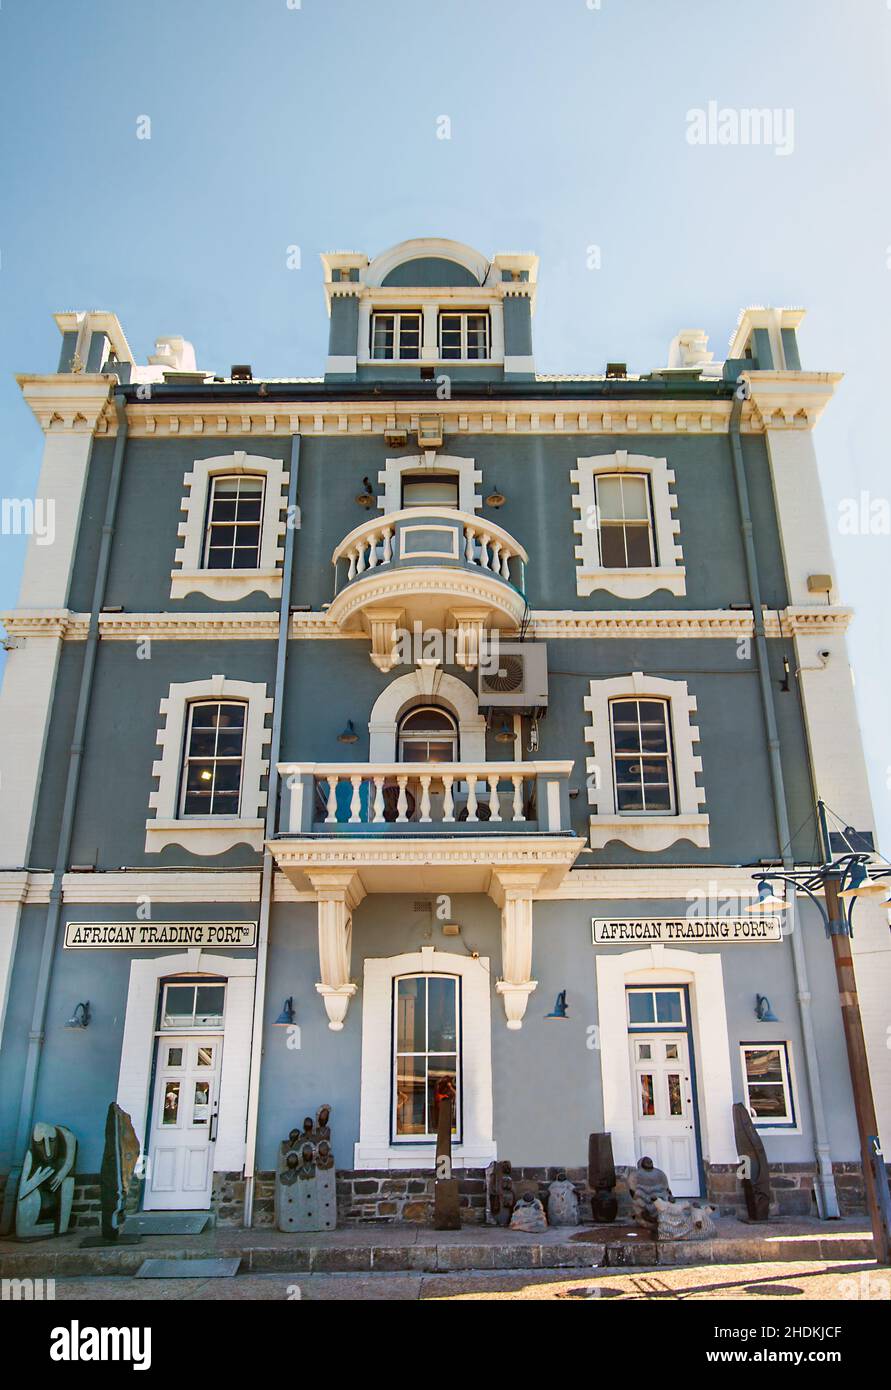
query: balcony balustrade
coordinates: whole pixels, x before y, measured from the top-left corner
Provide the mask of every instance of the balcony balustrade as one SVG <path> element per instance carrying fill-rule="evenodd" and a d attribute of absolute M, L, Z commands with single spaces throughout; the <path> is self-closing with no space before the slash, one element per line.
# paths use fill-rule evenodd
<path fill-rule="evenodd" d="M 397 630 L 420 627 L 442 631 L 457 629 L 462 651 L 474 652 L 485 629 L 512 630 L 519 628 L 526 608 L 525 581 L 526 552 L 510 534 L 492 522 L 444 506 L 406 509 L 367 521 L 352 531 L 335 550 L 331 559 L 335 569 L 335 595 L 328 612 L 344 632 L 364 629 L 372 639 L 371 660 L 383 671 L 391 670 Z"/>

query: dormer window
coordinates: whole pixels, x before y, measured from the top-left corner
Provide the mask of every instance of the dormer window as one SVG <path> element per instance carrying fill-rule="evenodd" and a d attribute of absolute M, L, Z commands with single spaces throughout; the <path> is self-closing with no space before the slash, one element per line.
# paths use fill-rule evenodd
<path fill-rule="evenodd" d="M 405 313 L 376 313 L 372 315 L 371 353 L 373 360 L 419 360 L 421 353 L 421 314 L 417 312 Z"/>
<path fill-rule="evenodd" d="M 439 354 L 441 360 L 487 360 L 490 354 L 489 313 L 443 312 L 439 316 Z"/>

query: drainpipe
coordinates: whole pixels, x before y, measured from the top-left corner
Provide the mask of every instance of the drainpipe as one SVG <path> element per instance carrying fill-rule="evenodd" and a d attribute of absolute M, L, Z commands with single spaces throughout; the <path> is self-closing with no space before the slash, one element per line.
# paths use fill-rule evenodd
<path fill-rule="evenodd" d="M 99 638 L 99 616 L 105 595 L 128 430 L 124 395 L 118 392 L 113 396 L 117 419 L 117 429 L 88 630 L 71 744 L 55 865 L 46 920 L 24 1071 L 13 1157 L 14 1163 L 6 1187 L 0 1231 L 5 1234 L 12 1230 L 19 1182 L 25 1154 L 30 1144 L 40 1066 L 45 1038 L 45 1024 L 62 909 L 62 878 L 68 867 L 82 764 L 86 727 L 91 698 Z"/>
<path fill-rule="evenodd" d="M 773 697 L 748 490 L 741 446 L 740 425 L 744 397 L 737 393 L 734 397 L 729 424 L 729 438 L 740 517 L 750 600 L 752 606 L 756 663 L 768 746 L 773 806 L 784 871 L 794 867 L 777 723 Z M 815 1154 L 818 1170 L 815 1188 L 819 1214 L 826 1220 L 840 1217 L 832 1164 L 811 1007 L 811 998 L 804 947 L 797 920 L 797 906 L 793 893 L 791 901 L 791 921 L 790 938 L 815 1137 Z"/>
<path fill-rule="evenodd" d="M 278 792 L 278 763 L 280 756 L 285 676 L 290 619 L 290 608 L 295 536 L 296 527 L 291 524 L 295 513 L 299 469 L 301 435 L 292 435 L 287 508 L 288 521 L 285 534 L 270 750 L 263 857 L 258 915 L 258 936 L 248 1100 L 244 1176 L 244 1227 L 251 1227 L 253 1214 L 261 1064 L 263 1051 L 263 1027 L 266 993 L 269 931 L 273 888 L 273 857 L 268 845 L 276 831 Z"/>

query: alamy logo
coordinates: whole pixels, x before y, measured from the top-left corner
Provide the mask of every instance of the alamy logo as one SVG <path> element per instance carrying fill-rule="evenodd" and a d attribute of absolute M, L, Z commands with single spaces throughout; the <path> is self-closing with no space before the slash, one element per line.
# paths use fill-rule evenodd
<path fill-rule="evenodd" d="M 81 1327 L 77 1320 L 72 1320 L 69 1325 L 54 1328 L 51 1333 L 50 1358 L 55 1361 L 71 1362 L 84 1361 L 130 1361 L 135 1371 L 149 1370 L 151 1363 L 151 1328 Z"/>
<path fill-rule="evenodd" d="M 790 108 L 743 108 L 719 107 L 717 100 L 710 100 L 705 108 L 693 108 L 687 111 L 687 143 L 691 145 L 732 146 L 760 146 L 773 147 L 776 156 L 788 156 L 794 152 L 794 110 Z"/>
<path fill-rule="evenodd" d="M 0 1282 L 0 1301 L 51 1301 L 55 1299 L 55 1279 L 51 1279 L 21 1277 L 23 1278 L 3 1278 Z"/>
<path fill-rule="evenodd" d="M 24 499 L 4 497 L 0 501 L 0 532 L 4 535 L 35 535 L 37 545 L 43 546 L 53 544 L 55 536 L 55 499 L 51 498 Z"/>

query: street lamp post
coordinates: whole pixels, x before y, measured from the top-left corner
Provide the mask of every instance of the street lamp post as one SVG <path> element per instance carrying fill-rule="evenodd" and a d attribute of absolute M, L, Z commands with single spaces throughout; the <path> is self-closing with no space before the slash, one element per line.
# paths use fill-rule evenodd
<path fill-rule="evenodd" d="M 883 896 L 887 889 L 888 870 L 878 870 L 870 864 L 871 855 L 852 851 L 833 860 L 826 822 L 825 806 L 818 804 L 825 862 L 817 869 L 783 872 L 766 870 L 759 873 L 759 900 L 752 910 L 777 911 L 777 900 L 772 893 L 772 885 L 782 882 L 808 895 L 820 912 L 832 946 L 861 1153 L 867 1206 L 878 1264 L 891 1264 L 891 1196 L 880 1140 L 870 1080 L 851 945 L 851 918 L 855 901 L 860 896 Z M 823 891 L 825 906 L 820 902 L 816 891 Z"/>

